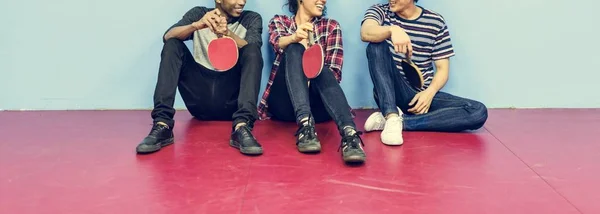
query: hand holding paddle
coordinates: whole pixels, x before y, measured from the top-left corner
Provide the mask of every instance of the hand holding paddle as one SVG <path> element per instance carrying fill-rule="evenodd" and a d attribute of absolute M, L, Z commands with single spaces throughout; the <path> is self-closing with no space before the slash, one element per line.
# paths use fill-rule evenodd
<path fill-rule="evenodd" d="M 218 25 L 218 21 L 221 13 L 218 9 L 214 9 L 214 10 L 208 12 L 199 20 L 191 24 L 197 30 L 208 28 L 212 31 L 214 32 Z"/>
<path fill-rule="evenodd" d="M 411 42 L 410 38 L 406 32 L 401 28 L 398 26 L 393 26 L 390 28 L 391 36 L 391 40 L 394 47 L 395 52 L 398 53 L 402 53 L 408 55 L 408 57 L 412 57 L 412 51 L 413 51 Z"/>
<path fill-rule="evenodd" d="M 302 64 L 303 70 L 306 76 L 309 80 L 318 77 L 322 70 L 324 65 L 324 58 L 323 49 L 321 45 L 315 42 L 313 33 L 312 29 L 309 29 L 308 34 L 308 47 L 303 54 Z"/>
<path fill-rule="evenodd" d="M 208 46 L 208 57 L 211 64 L 215 69 L 215 70 L 220 72 L 229 70 L 233 68 L 237 63 L 239 55 L 238 51 L 237 44 L 232 38 L 228 37 L 222 37 L 230 32 L 227 26 L 227 21 L 225 17 L 220 15 L 220 11 L 216 9 L 215 15 L 218 15 L 211 18 L 216 24 L 211 30 L 216 34 L 218 38 L 210 42 Z"/>

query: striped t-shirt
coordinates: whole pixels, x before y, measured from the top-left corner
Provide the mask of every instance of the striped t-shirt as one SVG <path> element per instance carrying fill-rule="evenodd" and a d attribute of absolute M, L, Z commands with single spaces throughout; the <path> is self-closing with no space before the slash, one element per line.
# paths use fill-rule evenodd
<path fill-rule="evenodd" d="M 409 35 L 413 49 L 413 54 L 412 61 L 419 67 L 423 74 L 424 83 L 424 87 L 418 90 L 423 90 L 430 86 L 434 73 L 434 61 L 451 57 L 455 54 L 452 46 L 449 32 L 443 17 L 439 14 L 433 11 L 421 7 L 422 11 L 421 15 L 417 19 L 411 20 L 406 20 L 390 10 L 390 6 L 387 2 L 386 4 L 377 4 L 370 7 L 366 12 L 364 16 L 363 21 L 370 19 L 377 21 L 381 26 L 389 26 L 396 25 L 402 28 Z M 396 53 L 393 48 L 391 38 L 385 39 L 390 46 L 390 50 L 397 69 L 404 75 L 400 62 L 404 59 L 404 55 L 400 53 Z"/>

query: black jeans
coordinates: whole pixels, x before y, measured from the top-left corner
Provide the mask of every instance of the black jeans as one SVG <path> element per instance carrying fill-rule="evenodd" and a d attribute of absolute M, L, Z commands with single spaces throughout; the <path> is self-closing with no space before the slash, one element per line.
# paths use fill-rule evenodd
<path fill-rule="evenodd" d="M 367 53 L 369 69 L 374 86 L 374 93 L 375 99 L 380 109 L 384 115 L 391 113 L 398 113 L 397 107 L 399 107 L 405 115 L 403 116 L 404 126 L 404 130 L 415 131 L 428 131 L 455 132 L 478 129 L 482 127 L 486 121 L 488 116 L 486 106 L 480 102 L 456 96 L 443 92 L 437 92 L 434 96 L 428 113 L 420 115 L 416 115 L 408 112 L 410 102 L 418 92 L 414 89 L 396 68 L 392 59 L 388 44 L 385 41 L 380 43 L 370 43 L 367 47 Z"/>
<path fill-rule="evenodd" d="M 295 121 L 299 123 L 301 119 L 312 115 L 316 122 L 323 122 L 333 119 L 342 134 L 343 128 L 347 126 L 355 127 L 348 103 L 341 87 L 336 80 L 330 68 L 324 67 L 320 75 L 316 78 L 310 81 L 310 87 L 307 85 L 308 81 L 302 69 L 302 58 L 305 48 L 301 44 L 295 43 L 289 45 L 285 50 L 276 75 L 272 84 L 268 101 L 269 111 L 272 115 L 272 119 L 286 121 Z"/>
<path fill-rule="evenodd" d="M 234 120 L 234 125 L 243 121 L 252 127 L 258 116 L 256 107 L 261 81 L 261 74 L 263 66 L 263 61 L 260 46 L 253 44 L 249 44 L 240 49 L 240 57 L 237 65 L 229 71 L 223 72 L 212 71 L 197 63 L 194 59 L 190 51 L 180 39 L 169 39 L 165 43 L 162 51 L 158 77 L 154 95 L 154 108 L 151 114 L 154 122 L 164 122 L 173 128 L 175 109 L 173 108 L 177 87 L 187 108 L 194 117 L 201 120 Z"/>

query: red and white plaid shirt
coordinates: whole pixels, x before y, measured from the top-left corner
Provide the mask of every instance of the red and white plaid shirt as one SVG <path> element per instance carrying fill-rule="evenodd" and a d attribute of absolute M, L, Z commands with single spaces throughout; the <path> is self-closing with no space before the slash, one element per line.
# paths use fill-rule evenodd
<path fill-rule="evenodd" d="M 324 66 L 328 66 L 333 73 L 339 84 L 342 78 L 343 50 L 342 32 L 339 24 L 337 21 L 323 17 L 316 17 L 311 20 L 311 22 L 315 28 L 315 43 L 321 44 L 325 52 Z M 283 55 L 284 50 L 279 47 L 279 38 L 292 35 L 297 29 L 294 16 L 289 17 L 285 15 L 276 15 L 269 21 L 269 42 L 273 48 L 276 56 L 271 71 L 270 77 L 258 108 L 258 112 L 260 120 L 268 119 L 267 110 L 268 107 L 267 102 L 271 87 Z"/>

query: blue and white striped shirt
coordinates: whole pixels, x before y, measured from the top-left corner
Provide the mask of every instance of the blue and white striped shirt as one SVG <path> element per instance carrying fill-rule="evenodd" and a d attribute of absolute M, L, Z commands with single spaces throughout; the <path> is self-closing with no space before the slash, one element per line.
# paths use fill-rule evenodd
<path fill-rule="evenodd" d="M 406 20 L 390 10 L 390 6 L 387 2 L 386 4 L 376 4 L 370 7 L 366 12 L 364 16 L 363 21 L 370 19 L 377 21 L 382 26 L 390 26 L 395 25 L 401 27 L 410 37 L 413 49 L 413 54 L 412 61 L 419 67 L 423 74 L 424 86 L 421 90 L 426 89 L 431 83 L 434 73 L 434 61 L 451 57 L 455 54 L 453 48 L 449 32 L 443 17 L 439 14 L 433 11 L 421 7 L 422 11 L 421 15 L 416 20 Z M 385 39 L 389 45 L 392 56 L 396 66 L 403 76 L 401 62 L 404 58 L 403 54 L 395 52 L 392 43 L 391 38 Z"/>

